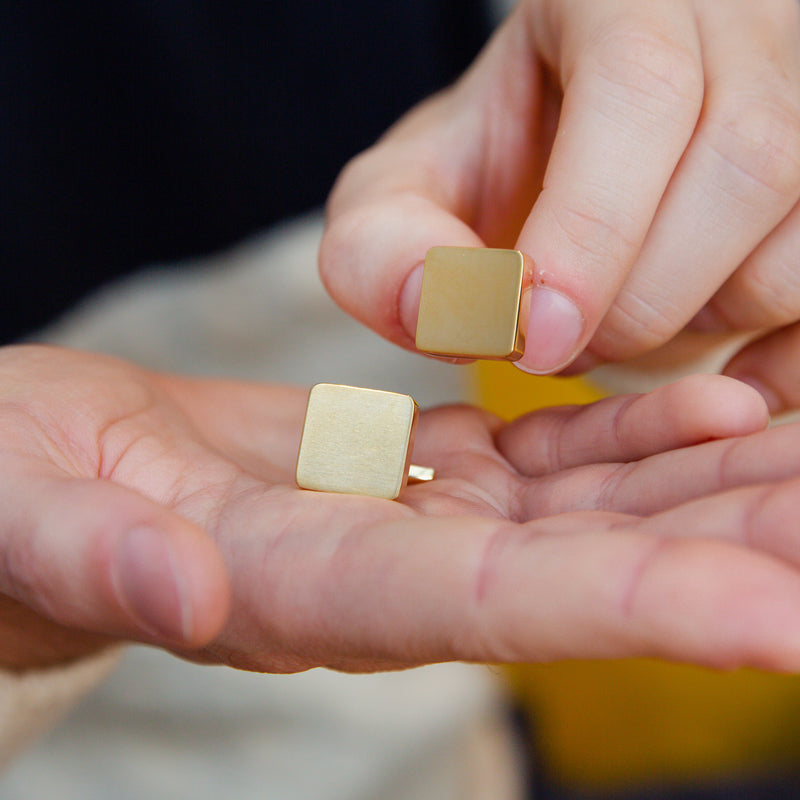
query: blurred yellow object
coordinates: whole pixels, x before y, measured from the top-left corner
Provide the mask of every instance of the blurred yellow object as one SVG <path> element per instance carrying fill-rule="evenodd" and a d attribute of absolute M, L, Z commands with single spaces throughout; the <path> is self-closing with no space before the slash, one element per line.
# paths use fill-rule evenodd
<path fill-rule="evenodd" d="M 585 404 L 602 398 L 605 394 L 580 377 L 572 378 L 543 377 L 527 375 L 509 363 L 490 361 L 478 361 L 474 366 L 477 379 L 476 391 L 478 404 L 506 419 L 512 419 L 520 415 L 536 409 L 554 405 L 573 404 Z"/>
<path fill-rule="evenodd" d="M 800 679 L 748 670 L 726 673 L 648 660 L 598 662 L 569 662 L 508 668 L 509 682 L 534 721 L 539 751 L 537 755 L 550 778 L 563 785 L 584 789 L 611 789 L 655 783 L 682 784 L 762 775 L 772 770 L 795 766 L 800 758 Z M 481 362 L 475 365 L 477 402 L 506 420 L 543 406 L 592 402 L 603 394 L 583 379 L 540 378 L 526 375 L 506 362 Z"/>

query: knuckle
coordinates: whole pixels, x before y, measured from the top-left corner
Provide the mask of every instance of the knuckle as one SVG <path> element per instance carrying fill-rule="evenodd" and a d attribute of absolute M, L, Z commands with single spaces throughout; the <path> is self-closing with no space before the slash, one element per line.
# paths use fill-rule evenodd
<path fill-rule="evenodd" d="M 512 556 L 515 549 L 524 545 L 530 534 L 509 523 L 499 523 L 488 533 L 483 549 L 475 563 L 470 594 L 472 601 L 467 623 L 464 628 L 453 632 L 452 653 L 455 657 L 473 660 L 514 662 L 520 660 L 522 652 L 517 641 L 508 636 L 505 627 L 497 624 L 492 600 L 499 578 L 503 573 L 503 563 Z"/>
<path fill-rule="evenodd" d="M 729 171 L 735 172 L 747 192 L 752 191 L 752 183 L 762 187 L 772 194 L 794 201 L 800 193 L 800 99 L 794 93 L 774 89 L 761 92 L 758 96 L 742 92 L 729 92 L 726 98 L 719 101 L 710 115 L 706 133 L 708 143 L 723 161 Z"/>
<path fill-rule="evenodd" d="M 742 273 L 740 292 L 747 300 L 748 310 L 751 316 L 760 318 L 764 324 L 782 324 L 795 321 L 800 315 L 800 272 L 794 259 L 783 258 L 778 260 L 761 261 Z"/>
<path fill-rule="evenodd" d="M 639 244 L 636 234 L 636 222 L 624 208 L 613 208 L 610 199 L 603 199 L 594 196 L 589 198 L 585 206 L 565 205 L 554 207 L 552 211 L 555 223 L 578 254 L 578 258 L 587 267 L 612 264 L 629 264 Z"/>
<path fill-rule="evenodd" d="M 353 157 L 346 163 L 337 176 L 326 203 L 326 211 L 329 216 L 337 213 L 342 206 L 347 204 L 352 194 L 361 183 L 362 174 L 368 169 L 372 149 L 369 149 Z"/>
<path fill-rule="evenodd" d="M 399 317 L 400 296 L 406 277 L 413 266 L 423 261 L 428 246 L 426 226 L 413 230 L 410 221 L 424 219 L 426 214 L 439 212 L 427 199 L 409 192 L 379 198 L 372 202 L 359 203 L 341 213 L 329 226 L 323 236 L 318 255 L 319 272 L 323 285 L 341 308 L 389 337 L 405 337 Z M 397 220 L 407 221 L 401 230 Z"/>
<path fill-rule="evenodd" d="M 627 19 L 617 22 L 601 33 L 592 51 L 598 75 L 603 78 L 630 103 L 654 112 L 660 119 L 667 115 L 673 120 L 676 116 L 676 109 L 683 109 L 696 118 L 699 114 L 704 92 L 704 78 L 701 64 L 697 54 L 678 38 L 666 34 L 655 22 L 639 19 Z"/>
<path fill-rule="evenodd" d="M 369 226 L 372 215 L 369 205 L 360 205 L 345 211 L 327 225 L 321 240 L 318 255 L 318 265 L 320 277 L 327 291 L 341 302 L 340 295 L 347 294 L 348 285 L 353 279 L 352 273 L 357 261 L 354 257 L 354 243 L 369 240 Z"/>
<path fill-rule="evenodd" d="M 606 511 L 629 511 L 627 503 L 621 502 L 619 496 L 626 480 L 635 467 L 635 463 L 613 464 L 603 466 L 606 473 L 598 485 L 593 503 L 594 509 Z M 617 442 L 621 442 L 618 420 L 614 420 L 615 428 L 613 435 Z"/>
<path fill-rule="evenodd" d="M 659 298 L 658 302 L 650 301 L 632 292 L 623 290 L 607 313 L 596 333 L 592 345 L 592 351 L 603 358 L 614 361 L 632 357 L 655 349 L 665 344 L 677 333 L 681 325 L 678 321 L 677 309 L 659 303 L 666 303 L 662 292 L 654 291 L 652 298 Z"/>

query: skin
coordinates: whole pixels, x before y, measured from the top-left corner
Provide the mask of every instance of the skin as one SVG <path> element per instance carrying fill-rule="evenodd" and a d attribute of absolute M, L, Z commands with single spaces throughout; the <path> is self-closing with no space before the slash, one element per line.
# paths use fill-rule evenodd
<path fill-rule="evenodd" d="M 20 670 L 62 663 L 120 640 L 146 641 L 192 660 L 263 671 L 296 671 L 319 665 L 357 672 L 455 659 L 496 662 L 649 655 L 727 668 L 746 664 L 781 670 L 800 670 L 800 537 L 794 524 L 800 510 L 800 469 L 796 464 L 800 427 L 767 430 L 766 405 L 755 390 L 727 378 L 700 375 L 649 394 L 612 398 L 590 406 L 546 410 L 509 423 L 467 406 L 442 407 L 421 414 L 414 460 L 437 468 L 436 480 L 407 488 L 399 502 L 299 490 L 292 479 L 307 390 L 156 374 L 114 359 L 54 348 L 23 346 L 0 349 L 0 632 L 4 667 Z"/>
<path fill-rule="evenodd" d="M 760 388 L 774 412 L 797 406 L 800 392 L 790 384 L 794 361 L 785 339 L 797 337 L 800 299 L 800 5 L 791 0 L 521 0 L 468 72 L 453 86 L 420 105 L 342 172 L 328 205 L 328 224 L 320 258 L 321 274 L 331 294 L 348 312 L 400 346 L 413 349 L 423 256 L 432 245 L 516 247 L 533 257 L 522 313 L 530 311 L 525 355 L 518 365 L 530 372 L 580 371 L 604 362 L 625 360 L 660 348 L 686 332 L 759 332 L 756 342 L 743 347 L 725 371 Z"/>

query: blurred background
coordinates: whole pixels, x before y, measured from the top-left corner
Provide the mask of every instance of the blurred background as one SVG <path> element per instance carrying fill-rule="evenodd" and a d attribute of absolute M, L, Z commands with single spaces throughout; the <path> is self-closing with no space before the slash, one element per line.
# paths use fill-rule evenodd
<path fill-rule="evenodd" d="M 156 369 L 306 384 L 330 381 L 410 392 L 423 406 L 469 398 L 507 418 L 543 405 L 592 401 L 606 392 L 645 386 L 637 371 L 604 371 L 585 380 L 533 379 L 502 363 L 458 369 L 400 352 L 347 318 L 323 293 L 316 275 L 316 252 L 322 224 L 318 210 L 345 160 L 367 146 L 409 106 L 459 75 L 510 5 L 463 0 L 410 0 L 406 3 L 246 2 L 229 5 L 196 0 L 56 4 L 30 0 L 24 4 L 0 1 L 0 248 L 5 289 L 0 295 L 0 342 L 31 338 L 120 355 Z M 14 762 L 0 782 L 0 798 L 212 798 L 494 798 L 688 798 L 800 797 L 799 679 L 747 671 L 725 674 L 649 661 L 558 664 L 505 669 L 450 664 L 391 675 L 345 676 L 319 670 L 296 676 L 258 676 L 189 665 L 154 650 L 130 647 L 114 672 L 72 714 Z"/>

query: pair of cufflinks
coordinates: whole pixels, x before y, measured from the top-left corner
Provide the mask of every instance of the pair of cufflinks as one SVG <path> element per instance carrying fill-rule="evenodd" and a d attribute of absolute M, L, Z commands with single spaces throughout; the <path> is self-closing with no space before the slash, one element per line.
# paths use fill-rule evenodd
<path fill-rule="evenodd" d="M 409 395 L 333 384 L 317 384 L 310 391 L 297 465 L 296 482 L 301 489 L 367 495 L 394 500 L 408 483 L 433 479 L 434 470 L 410 464 L 419 406 Z M 518 360 L 524 352 L 524 335 L 521 328 L 520 310 L 524 273 L 530 261 L 519 251 L 480 248 L 434 247 L 426 254 L 416 335 L 416 348 L 429 354 L 451 357 Z"/>

